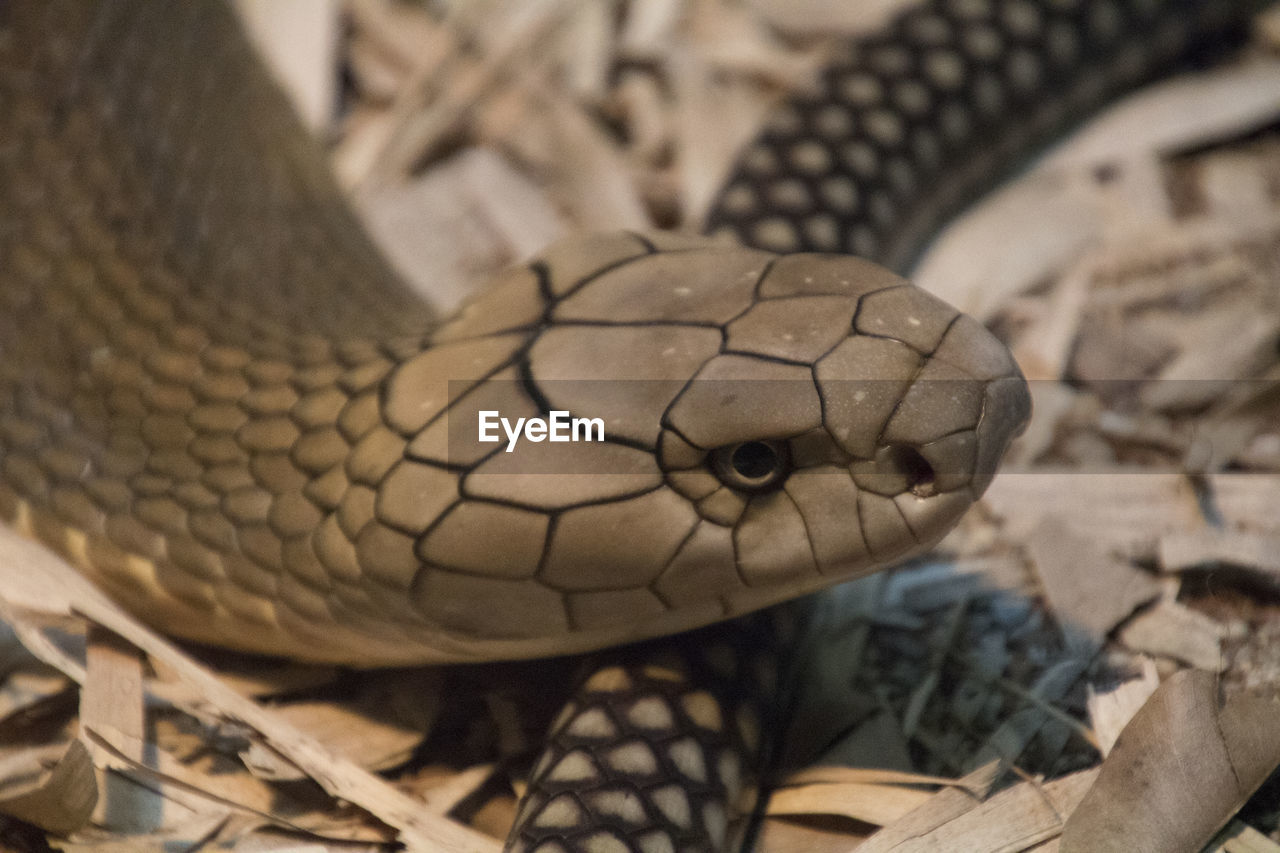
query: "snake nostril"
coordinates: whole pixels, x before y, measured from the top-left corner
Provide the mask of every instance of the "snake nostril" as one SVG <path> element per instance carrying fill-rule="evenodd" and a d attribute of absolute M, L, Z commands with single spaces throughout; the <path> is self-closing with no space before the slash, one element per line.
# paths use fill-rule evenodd
<path fill-rule="evenodd" d="M 909 490 L 919 497 L 928 497 L 936 493 L 936 475 L 933 466 L 916 448 L 897 444 L 890 449 L 890 460 L 894 469 L 905 477 Z"/>
<path fill-rule="evenodd" d="M 772 441 L 756 440 L 723 447 L 714 452 L 714 468 L 721 480 L 731 487 L 751 491 L 760 491 L 774 487 L 781 483 L 790 468 L 785 445 Z"/>

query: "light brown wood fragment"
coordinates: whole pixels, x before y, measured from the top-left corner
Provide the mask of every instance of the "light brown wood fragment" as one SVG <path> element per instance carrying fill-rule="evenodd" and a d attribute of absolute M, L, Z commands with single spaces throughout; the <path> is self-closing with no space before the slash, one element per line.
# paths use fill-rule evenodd
<path fill-rule="evenodd" d="M 560 99 L 553 98 L 540 105 L 546 116 L 548 127 L 554 129 L 554 139 L 565 167 L 558 192 L 562 201 L 574 215 L 576 221 L 595 230 L 635 229 L 644 230 L 652 227 L 621 151 L 576 107 Z"/>
<path fill-rule="evenodd" d="M 236 838 L 235 832 L 240 832 L 242 837 L 252 838 L 254 826 L 248 823 L 242 825 L 222 815 L 205 815 L 201 814 L 158 829 L 149 829 L 134 833 L 113 835 L 110 839 L 102 837 L 102 832 L 80 832 L 69 839 L 58 839 L 58 849 L 64 853 L 171 853 L 175 850 L 196 851 L 212 846 L 219 837 L 225 839 Z M 330 849 L 320 848 L 311 852 L 299 847 L 296 851 L 290 848 L 289 853 L 332 853 Z M 242 841 L 242 847 L 252 849 L 250 841 Z"/>
<path fill-rule="evenodd" d="M 337 75 L 333 71 L 339 31 L 339 0 L 237 0 L 236 8 L 256 46 L 261 50 L 308 127 L 316 132 L 328 126 L 336 100 Z"/>
<path fill-rule="evenodd" d="M 89 819 L 99 797 L 89 752 L 80 740 L 72 740 L 40 747 L 8 748 L 0 752 L 0 813 L 18 818 L 57 835 L 67 835 L 83 827 Z"/>
<path fill-rule="evenodd" d="M 1057 380 L 1063 378 L 1076 340 L 1078 327 L 1084 318 L 1084 310 L 1092 277 L 1092 266 L 1087 262 L 1075 266 L 1059 278 L 1046 303 L 1046 309 L 1038 322 L 1030 325 L 1019 336 L 1019 342 L 1015 350 L 1015 357 L 1029 380 Z"/>
<path fill-rule="evenodd" d="M 492 6 L 465 8 L 478 14 L 474 33 L 481 46 L 479 55 L 449 66 L 448 74 L 440 74 L 436 63 L 428 60 L 418 66 L 393 107 L 394 121 L 383 146 L 360 183 L 363 188 L 392 184 L 460 128 L 461 122 L 508 80 L 533 81 L 539 72 L 528 60 L 564 20 L 572 7 L 564 0 L 529 0 L 520 4 L 505 4 L 505 15 Z M 451 32 L 441 29 L 434 40 L 439 44 L 421 47 L 423 56 L 453 56 L 457 45 Z M 514 70 L 523 61 L 519 74 Z"/>
<path fill-rule="evenodd" d="M 386 61 L 408 72 L 415 69 L 421 75 L 423 66 L 435 68 L 450 57 L 451 50 L 441 50 L 444 42 L 452 42 L 452 36 L 447 34 L 444 27 L 434 22 L 419 5 L 401 3 L 396 0 L 344 0 L 344 8 L 359 39 L 384 56 Z"/>
<path fill-rule="evenodd" d="M 655 163 L 669 142 L 671 133 L 670 118 L 658 80 L 650 74 L 630 69 L 622 73 L 615 94 L 618 109 L 623 115 L 627 124 L 629 140 L 629 157 L 640 163 Z"/>
<path fill-rule="evenodd" d="M 1253 152 L 1235 152 L 1227 151 L 1205 158 L 1198 168 L 1199 185 L 1210 214 L 1228 221 L 1254 222 L 1274 214 L 1276 205 L 1260 160 Z"/>
<path fill-rule="evenodd" d="M 596 102 L 604 98 L 609 83 L 610 61 L 615 52 L 612 24 L 618 13 L 617 0 L 599 0 L 580 5 L 560 33 L 558 48 L 566 65 L 566 90 L 580 100 Z"/>
<path fill-rule="evenodd" d="M 1067 142 L 1046 157 L 1041 167 L 1049 169 L 1078 164 L 1090 165 L 1118 160 L 1140 151 L 1167 152 L 1192 149 L 1219 140 L 1236 138 L 1268 123 L 1280 114 L 1280 59 L 1265 58 L 1253 63 L 1228 65 L 1200 74 L 1172 77 L 1135 92 L 1101 112 Z"/>
<path fill-rule="evenodd" d="M 812 77 L 816 57 L 807 57 L 792 51 L 768 29 L 759 27 L 753 17 L 737 6 L 725 3 L 700 3 L 691 5 L 689 28 L 694 38 L 700 41 L 700 53 L 720 70 L 740 75 L 758 76 L 786 88 L 793 88 Z"/>
<path fill-rule="evenodd" d="M 1160 537 L 1158 549 L 1159 564 L 1164 571 L 1175 572 L 1219 562 L 1252 569 L 1280 578 L 1280 534 L 1210 528 L 1192 532 L 1172 532 Z"/>
<path fill-rule="evenodd" d="M 674 32 L 678 25 L 683 3 L 679 0 L 635 0 L 630 5 L 619 39 L 619 46 L 622 53 L 630 58 L 639 59 L 656 59 L 663 55 L 672 41 Z"/>
<path fill-rule="evenodd" d="M 363 99 L 380 103 L 390 103 L 404 84 L 408 69 L 398 63 L 370 37 L 358 34 L 352 40 L 347 52 L 351 73 Z"/>
<path fill-rule="evenodd" d="M 1109 754 L 1124 727 L 1160 685 L 1155 665 L 1149 658 L 1143 657 L 1141 662 L 1142 670 L 1140 677 L 1125 681 L 1107 691 L 1096 691 L 1092 684 L 1087 685 L 1088 696 L 1087 705 L 1091 726 L 1096 736 L 1099 749 L 1104 758 Z"/>
<path fill-rule="evenodd" d="M 829 765 L 818 765 L 790 773 L 779 787 L 795 784 L 843 784 L 847 783 L 919 786 L 954 787 L 966 792 L 975 798 L 981 798 L 989 788 L 990 777 L 972 774 L 958 779 L 882 768 Z"/>
<path fill-rule="evenodd" d="M 117 634 L 152 657 L 165 661 L 172 671 L 223 715 L 252 727 L 329 792 L 358 805 L 399 830 L 408 850 L 436 853 L 497 853 L 499 843 L 432 812 L 430 807 L 407 796 L 296 730 L 267 710 L 223 685 L 216 676 L 112 603 L 75 570 L 41 546 L 21 538 L 6 528 L 0 528 L 0 615 L 16 625 L 24 613 L 79 614 Z M 24 635 L 33 652 L 52 665 L 67 663 L 57 651 Z M 161 772 L 181 778 L 185 771 L 163 753 L 156 751 Z M 70 676 L 84 678 L 74 665 L 68 666 Z"/>
<path fill-rule="evenodd" d="M 1226 526 L 1263 531 L 1280 532 L 1280 525 L 1276 514 L 1278 483 L 1274 474 L 1242 472 L 1230 472 L 1212 475 L 1207 478 L 1214 501 Z"/>
<path fill-rule="evenodd" d="M 373 235 L 399 271 L 443 313 L 451 310 L 495 271 L 527 257 L 564 234 L 567 228 L 548 199 L 496 153 L 482 149 L 469 149 L 436 168 L 422 178 L 398 187 L 367 192 L 360 200 Z"/>
<path fill-rule="evenodd" d="M 1099 412 L 1095 426 L 1100 435 L 1116 444 L 1133 447 L 1152 448 L 1167 452 L 1177 458 L 1183 458 L 1190 452 L 1192 443 L 1190 436 L 1176 430 L 1168 418 L 1154 413 L 1128 414 L 1109 409 Z"/>
<path fill-rule="evenodd" d="M 937 831 L 951 821 L 957 819 L 979 804 L 1001 774 L 998 762 L 992 762 L 987 765 L 963 776 L 964 788 L 946 788 L 936 793 L 927 801 L 900 819 L 882 829 L 859 848 L 860 853 L 882 853 L 912 849 L 904 846 Z"/>
<path fill-rule="evenodd" d="M 1159 584 L 1149 575 L 1133 566 L 1129 561 L 1117 558 L 1100 548 L 1093 537 L 1058 520 L 1046 520 L 1034 530 L 1027 541 L 1028 550 L 1046 595 L 1050 610 L 1059 626 L 1067 649 L 1086 658 L 1092 656 L 1104 643 L 1108 634 L 1139 606 L 1156 598 L 1160 591 Z"/>
<path fill-rule="evenodd" d="M 124 757 L 135 763 L 143 763 L 146 738 L 144 715 L 143 660 L 136 647 L 101 629 L 90 630 L 86 654 L 87 676 L 81 695 L 80 715 L 82 726 L 105 740 Z"/>
<path fill-rule="evenodd" d="M 979 206 L 948 224 L 910 275 L 916 284 L 983 322 L 1016 293 L 1022 292 L 1080 256 L 1087 247 L 1100 241 L 1101 231 L 1096 190 L 1089 175 L 1058 172 L 1038 172 L 988 196 Z M 974 251 L 974 247 L 999 245 L 1002 251 Z"/>
<path fill-rule="evenodd" d="M 925 832 L 894 832 L 896 825 L 891 825 L 857 849 L 862 853 L 922 853 L 939 850 L 1023 850 L 1060 834 L 1065 819 L 1085 795 L 1098 772 L 1092 768 L 1044 784 L 1024 782 L 997 794 L 984 802 L 972 804 L 958 814 L 952 814 Z M 887 841 L 878 843 L 883 835 Z M 943 795 L 935 795 L 935 802 Z"/>
<path fill-rule="evenodd" d="M 770 818 L 763 821 L 756 844 L 757 853 L 794 853 L 799 850 L 808 853 L 848 853 L 871 831 L 842 821 L 839 825 L 830 825 L 826 822 L 807 822 L 781 818 Z"/>
<path fill-rule="evenodd" d="M 337 754 L 350 755 L 360 766 L 370 770 L 385 770 L 405 763 L 430 729 L 442 701 L 443 676 L 440 668 L 420 668 L 391 673 L 386 679 L 373 674 L 361 684 L 361 691 L 337 701 L 312 701 L 283 704 L 274 708 L 280 717 L 325 745 Z"/>
<path fill-rule="evenodd" d="M 771 104 L 759 91 L 740 82 L 718 80 L 706 58 L 689 49 L 678 49 L 672 52 L 669 65 L 676 105 L 675 123 L 683 206 L 682 221 L 694 229 L 699 229 L 722 185 L 728 179 L 734 156 L 758 131 Z"/>
<path fill-rule="evenodd" d="M 1106 550 L 1117 550 L 1125 554 L 1150 551 L 1159 535 L 1167 532 L 1199 529 L 1204 526 L 1196 493 L 1184 476 L 1170 473 L 1155 473 L 1132 470 L 1122 473 L 1082 473 L 1070 470 L 1015 472 L 998 475 L 982 500 L 1006 521 L 1008 534 L 1016 539 L 1027 536 L 1043 519 L 1053 517 L 1068 518 L 1077 529 L 1088 531 L 1091 538 Z"/>
<path fill-rule="evenodd" d="M 1118 635 L 1121 642 L 1133 650 L 1176 659 L 1198 669 L 1220 673 L 1227 665 L 1220 648 L 1225 628 L 1206 615 L 1171 601 L 1162 601 L 1153 608 L 1135 617 Z"/>
<path fill-rule="evenodd" d="M 1159 410 L 1187 409 L 1204 405 L 1231 388 L 1233 380 L 1229 377 L 1246 377 L 1255 375 L 1265 366 L 1273 361 L 1276 344 L 1280 336 L 1280 316 L 1258 310 L 1257 300 L 1245 297 L 1232 305 L 1219 304 L 1213 313 L 1188 326 L 1188 342 L 1177 357 L 1161 370 L 1156 382 L 1146 385 L 1139 394 L 1145 408 Z"/>
<path fill-rule="evenodd" d="M 930 792 L 899 786 L 851 782 L 835 784 L 813 784 L 787 787 L 773 791 L 765 813 L 772 816 L 823 815 L 844 817 L 880 826 L 889 824 L 919 807 L 931 797 Z"/>
<path fill-rule="evenodd" d="M 1030 382 L 1030 388 L 1034 415 L 1022 436 L 1018 438 L 1009 450 L 1004 469 L 1006 471 L 1025 469 L 1030 462 L 1038 458 L 1052 447 L 1057 439 L 1063 423 L 1072 415 L 1078 404 L 1079 392 L 1064 384 L 1056 382 Z"/>

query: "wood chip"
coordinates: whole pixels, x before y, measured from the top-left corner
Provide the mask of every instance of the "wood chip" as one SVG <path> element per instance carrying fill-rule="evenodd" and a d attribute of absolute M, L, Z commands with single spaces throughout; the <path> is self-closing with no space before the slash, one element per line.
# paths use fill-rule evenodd
<path fill-rule="evenodd" d="M 1205 526 L 1196 493 L 1189 482 L 1181 475 L 1138 471 L 1119 473 L 1082 473 L 1072 470 L 1055 472 L 1041 470 L 1033 474 L 1009 472 L 998 475 L 982 500 L 1006 521 L 1009 535 L 1020 539 L 1025 537 L 1046 518 L 1070 518 L 1073 527 L 1087 532 L 1090 538 L 1102 548 L 1126 553 L 1151 551 L 1159 535 L 1181 530 L 1199 529 Z M 1260 482 L 1257 492 L 1264 491 Z"/>
<path fill-rule="evenodd" d="M 1108 690 L 1100 691 L 1089 685 L 1087 703 L 1089 717 L 1100 751 L 1104 758 L 1109 754 L 1122 730 L 1159 686 L 1159 680 L 1155 666 L 1149 658 L 1144 657 L 1141 662 L 1142 672 L 1140 677 L 1124 681 Z"/>
<path fill-rule="evenodd" d="M 67 743 L 15 750 L 7 749 L 0 756 L 0 812 L 25 821 L 57 835 L 67 835 L 79 829 L 87 823 L 98 800 L 98 790 L 89 752 L 78 739 Z"/>
<path fill-rule="evenodd" d="M 373 235 L 401 274 L 444 313 L 450 311 L 479 286 L 490 271 L 525 259 L 566 233 L 566 227 L 551 202 L 495 152 L 471 148 L 417 180 L 392 188 L 370 190 L 359 199 Z"/>
<path fill-rule="evenodd" d="M 997 794 L 984 802 L 972 804 L 959 814 L 949 816 L 930 830 L 909 835 L 895 831 L 896 824 L 886 828 L 858 848 L 859 853 L 922 853 L 939 850 L 1025 850 L 1040 842 L 1056 837 L 1062 832 L 1065 816 L 1071 814 L 1094 782 L 1098 771 L 1086 770 L 1043 784 L 1024 782 Z M 907 817 L 920 815 L 931 806 L 927 804 Z M 940 794 L 931 802 L 939 802 Z"/>
<path fill-rule="evenodd" d="M 1162 601 L 1153 608 L 1137 616 L 1119 632 L 1119 640 L 1132 650 L 1175 659 L 1195 668 L 1211 672 L 1220 672 L 1227 666 L 1220 647 L 1226 629 L 1206 615 L 1172 601 Z"/>
<path fill-rule="evenodd" d="M 899 786 L 850 782 L 837 784 L 815 784 L 786 787 L 776 790 L 771 795 L 765 814 L 772 816 L 822 815 L 844 817 L 880 826 L 892 823 L 928 801 L 932 795 L 928 792 Z"/>
<path fill-rule="evenodd" d="M 998 762 L 992 762 L 964 776 L 962 788 L 946 788 L 936 793 L 927 801 L 898 820 L 882 829 L 859 848 L 860 853 L 883 853 L 912 849 L 904 845 L 914 844 L 917 839 L 938 831 L 950 821 L 959 819 L 977 805 L 996 782 L 1001 773 Z"/>
<path fill-rule="evenodd" d="M 1103 645 L 1108 634 L 1139 606 L 1156 598 L 1160 591 L 1159 584 L 1149 575 L 1137 569 L 1129 561 L 1117 558 L 1101 549 L 1094 539 L 1052 518 L 1038 526 L 1027 540 L 1027 547 L 1046 594 L 1051 611 L 1058 623 L 1067 648 L 1084 658 L 1090 658 Z"/>
<path fill-rule="evenodd" d="M 1160 567 L 1166 572 L 1177 572 L 1218 563 L 1224 563 L 1254 570 L 1280 582 L 1280 534 L 1206 528 L 1202 530 L 1184 532 L 1178 531 L 1167 533 L 1160 538 L 1157 551 Z"/>
<path fill-rule="evenodd" d="M 162 660 L 185 682 L 223 715 L 253 728 L 331 794 L 357 804 L 398 830 L 408 849 L 432 853 L 496 853 L 500 846 L 496 841 L 446 819 L 345 759 L 332 753 L 267 710 L 223 685 L 211 672 L 117 607 L 78 573 L 46 549 L 6 529 L 0 529 L 0 615 L 16 627 L 33 653 L 82 682 L 85 674 L 36 629 L 39 613 L 62 619 L 77 613 L 123 638 L 152 657 Z M 157 755 L 163 773 L 181 779 L 187 772 L 162 753 Z"/>
<path fill-rule="evenodd" d="M 338 41 L 340 0 L 237 0 L 236 7 L 254 43 L 261 50 L 308 127 L 316 132 L 329 127 L 335 103 L 338 78 L 333 72 Z"/>
<path fill-rule="evenodd" d="M 120 638 L 100 629 L 91 629 L 87 646 L 87 675 L 81 696 L 80 719 L 86 732 L 101 739 L 127 760 L 139 764 L 144 763 L 147 746 L 147 736 L 144 717 L 143 658 L 135 647 Z"/>

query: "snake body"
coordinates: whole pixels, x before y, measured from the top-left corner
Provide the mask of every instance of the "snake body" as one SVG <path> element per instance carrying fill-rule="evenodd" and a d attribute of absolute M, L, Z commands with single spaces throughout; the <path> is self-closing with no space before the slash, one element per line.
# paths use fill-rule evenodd
<path fill-rule="evenodd" d="M 756 249 L 669 235 L 614 234 L 573 239 L 500 276 L 457 316 L 442 322 L 397 282 L 350 214 L 318 156 L 220 2 L 13 0 L 0 6 L 0 515 L 65 554 L 121 603 L 169 634 L 243 650 L 367 666 L 537 657 L 585 651 L 716 623 L 876 569 L 931 546 L 980 495 L 1029 412 L 1027 388 L 1007 351 L 976 322 L 868 261 L 817 252 L 853 252 L 901 269 L 940 220 L 1028 145 L 1179 55 L 1192 40 L 1240 20 L 1249 4 L 1163 0 L 932 0 L 841 55 L 816 90 L 784 104 L 728 182 L 707 226 Z M 564 851 L 599 832 L 600 816 L 623 837 L 629 790 L 662 791 L 685 765 L 668 755 L 662 780 L 620 760 L 609 765 L 625 791 L 584 806 L 599 773 L 539 774 L 571 794 L 568 812 L 548 796 L 524 811 L 519 846 Z M 480 443 L 475 426 L 482 410 L 513 419 L 562 411 L 603 421 L 605 440 L 593 443 Z M 650 705 L 629 737 L 648 749 L 697 724 L 695 686 Z M 653 845 L 631 849 L 673 850 L 686 844 L 658 800 L 645 800 Z M 622 697 L 622 715 L 655 693 L 628 676 L 594 685 Z M 556 731 L 572 733 L 586 706 L 574 706 Z M 585 765 L 600 771 L 615 736 Z M 554 765 L 583 745 L 562 740 Z"/>
<path fill-rule="evenodd" d="M 773 254 L 669 236 L 606 235 L 573 240 L 502 276 L 455 318 L 438 324 L 401 289 L 368 245 L 307 142 L 218 3 L 38 3 L 10 4 L 0 77 L 4 101 L 4 318 L 0 328 L 3 512 L 70 556 L 123 604 L 178 637 L 258 652 L 365 665 L 533 657 L 576 652 L 696 627 L 805 593 L 931 545 L 977 497 L 1027 410 L 1027 391 L 1009 354 L 976 323 L 889 273 L 856 258 Z M 604 421 L 604 442 L 481 444 L 480 411 L 515 419 L 558 410 Z M 739 448 L 765 469 L 757 482 L 732 467 Z"/>

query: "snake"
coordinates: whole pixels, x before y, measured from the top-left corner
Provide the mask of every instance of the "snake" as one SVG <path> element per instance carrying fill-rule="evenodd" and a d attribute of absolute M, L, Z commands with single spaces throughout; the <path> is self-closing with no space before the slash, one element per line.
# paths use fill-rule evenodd
<path fill-rule="evenodd" d="M 362 667 L 541 659 L 640 643 L 657 656 L 598 669 L 555 724 L 509 843 L 518 851 L 723 849 L 727 808 L 743 773 L 735 744 L 761 738 L 717 701 L 749 680 L 731 659 L 710 667 L 672 648 L 741 655 L 756 630 L 745 616 L 901 561 L 931 548 L 981 495 L 1031 411 L 1028 388 L 1010 353 L 985 327 L 900 277 L 944 219 L 1070 122 L 1246 18 L 1254 3 L 1175 0 L 926 0 L 837 52 L 814 87 L 788 97 L 737 160 L 698 236 L 654 232 L 575 235 L 496 277 L 452 317 L 441 317 L 403 285 L 365 233 L 323 161 L 222 2 L 11 0 L 0 5 L 0 518 L 57 550 L 129 611 L 176 638 L 245 652 Z M 514 441 L 481 434 L 486 416 L 526 426 Z M 575 440 L 553 440 L 559 417 L 589 427 Z M 676 647 L 654 638 L 699 637 Z"/>

